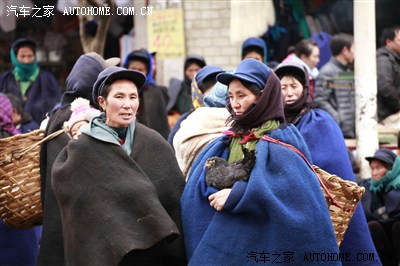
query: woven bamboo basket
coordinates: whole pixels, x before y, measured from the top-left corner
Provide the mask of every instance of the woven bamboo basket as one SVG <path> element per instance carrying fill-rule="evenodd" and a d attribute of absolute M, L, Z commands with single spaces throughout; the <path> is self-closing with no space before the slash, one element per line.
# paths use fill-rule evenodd
<path fill-rule="evenodd" d="M 0 218 L 9 226 L 20 229 L 28 229 L 41 223 L 42 215 L 40 172 L 40 144 L 47 140 L 55 137 L 62 133 L 62 130 L 55 132 L 44 139 L 43 130 L 38 129 L 25 134 L 18 134 L 11 137 L 0 139 Z"/>
<path fill-rule="evenodd" d="M 357 205 L 361 199 L 366 188 L 360 186 L 356 183 L 351 181 L 345 180 L 335 175 L 329 173 L 314 165 L 313 167 L 320 179 L 327 189 L 327 192 L 321 187 L 327 203 L 331 219 L 335 233 L 338 246 L 340 246 L 351 219 L 356 209 Z"/>

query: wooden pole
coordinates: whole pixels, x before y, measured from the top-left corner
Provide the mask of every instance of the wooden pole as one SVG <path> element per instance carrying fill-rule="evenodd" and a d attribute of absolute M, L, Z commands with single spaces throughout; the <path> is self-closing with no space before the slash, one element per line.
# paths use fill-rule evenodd
<path fill-rule="evenodd" d="M 366 156 L 372 156 L 379 146 L 378 140 L 377 123 L 376 117 L 377 109 L 377 96 L 376 51 L 376 37 L 375 0 L 354 0 L 354 32 L 355 54 L 355 90 L 356 112 L 356 138 L 357 160 L 360 166 L 360 178 L 367 178 L 371 176 L 368 162 L 365 159 Z"/>

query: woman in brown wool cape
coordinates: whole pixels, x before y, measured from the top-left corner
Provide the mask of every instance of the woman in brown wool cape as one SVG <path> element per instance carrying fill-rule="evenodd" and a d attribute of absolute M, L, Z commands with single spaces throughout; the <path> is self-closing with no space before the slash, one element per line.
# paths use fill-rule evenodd
<path fill-rule="evenodd" d="M 186 263 L 181 227 L 179 202 L 185 182 L 170 146 L 158 133 L 136 122 L 136 114 L 139 103 L 138 96 L 145 81 L 145 76 L 139 72 L 118 67 L 111 67 L 101 72 L 93 88 L 93 99 L 97 99 L 103 113 L 81 128 L 82 135 L 75 141 L 70 141 L 57 158 L 52 169 L 52 187 L 60 208 L 63 234 L 66 265 L 182 265 Z"/>

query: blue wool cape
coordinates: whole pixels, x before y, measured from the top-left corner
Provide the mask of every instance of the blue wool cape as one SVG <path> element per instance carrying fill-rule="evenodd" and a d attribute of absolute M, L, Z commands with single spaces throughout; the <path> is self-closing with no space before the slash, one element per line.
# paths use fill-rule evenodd
<path fill-rule="evenodd" d="M 346 180 L 355 181 L 355 180 L 348 153 L 343 136 L 339 126 L 330 114 L 320 109 L 311 109 L 308 113 L 304 115 L 296 125 L 309 149 L 313 163 L 328 172 L 336 175 Z M 354 257 L 359 253 L 374 253 L 374 257 L 377 261 L 358 261 L 356 265 L 379 265 L 379 257 L 377 253 L 371 237 L 369 231 L 364 212 L 363 213 L 362 204 L 359 204 L 350 222 L 344 238 L 339 249 L 341 253 L 350 253 L 350 257 Z M 344 261 L 342 265 L 353 265 L 351 261 Z"/>
<path fill-rule="evenodd" d="M 218 212 L 209 205 L 208 196 L 216 192 L 215 188 L 206 185 L 204 165 L 207 159 L 213 156 L 218 156 L 226 159 L 229 154 L 229 138 L 224 135 L 207 146 L 197 158 L 192 167 L 189 179 L 181 199 L 182 214 L 185 242 L 189 265 L 242 265 L 273 262 L 280 263 L 290 262 L 294 265 L 319 265 L 322 261 L 310 260 L 310 253 L 339 253 L 335 236 L 325 200 L 315 174 L 298 154 L 283 146 L 262 140 L 258 142 L 256 149 L 256 162 L 247 183 L 242 181 L 235 183 L 222 211 Z M 270 137 L 295 146 L 311 161 L 310 154 L 305 143 L 298 130 L 292 125 L 286 124 L 271 132 Z M 324 265 L 341 265 L 336 261 L 324 261 Z"/>

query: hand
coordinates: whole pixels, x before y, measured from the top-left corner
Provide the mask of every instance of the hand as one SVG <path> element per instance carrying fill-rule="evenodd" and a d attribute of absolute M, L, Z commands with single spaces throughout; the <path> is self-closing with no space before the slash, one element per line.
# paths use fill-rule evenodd
<path fill-rule="evenodd" d="M 221 211 L 231 191 L 230 187 L 229 189 L 223 189 L 213 194 L 208 197 L 210 204 L 210 205 L 218 211 Z"/>

